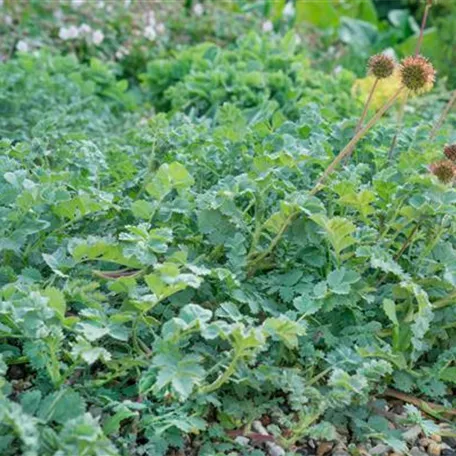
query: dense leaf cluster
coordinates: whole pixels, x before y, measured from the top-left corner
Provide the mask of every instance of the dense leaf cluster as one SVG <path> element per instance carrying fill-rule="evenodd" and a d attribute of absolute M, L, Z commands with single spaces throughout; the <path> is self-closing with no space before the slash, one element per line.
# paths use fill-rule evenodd
<path fill-rule="evenodd" d="M 291 452 L 305 438 L 330 439 L 347 427 L 360 439 L 371 434 L 399 450 L 404 448 L 398 431 L 391 431 L 381 416 L 382 393 L 389 386 L 449 406 L 455 381 L 456 191 L 429 174 L 427 165 L 442 152 L 429 139 L 429 121 L 440 112 L 433 95 L 411 102 L 410 124 L 401 133 L 393 162 L 387 157 L 395 126 L 387 120 L 360 143 L 353 157 L 317 196 L 308 195 L 317 178 L 351 136 L 362 107 L 351 97 L 352 75 L 346 72 L 329 76 L 312 69 L 303 55 L 295 51 L 293 34 L 278 43 L 252 34 L 240 40 L 233 51 L 207 44 L 190 47 L 166 59 L 151 61 L 143 78 L 144 95 L 133 94 L 108 66 L 96 60 L 84 65 L 69 57 L 23 55 L 0 66 L 0 106 L 8 114 L 0 119 L 0 256 L 0 447 L 2 455 L 118 455 L 165 454 L 171 448 L 195 447 L 202 456 L 242 450 L 230 438 L 228 431 L 247 427 L 263 416 L 274 422 L 269 431 Z M 432 432 L 432 425 L 410 407 L 410 419 Z M 150 102 L 160 113 L 150 113 Z"/>

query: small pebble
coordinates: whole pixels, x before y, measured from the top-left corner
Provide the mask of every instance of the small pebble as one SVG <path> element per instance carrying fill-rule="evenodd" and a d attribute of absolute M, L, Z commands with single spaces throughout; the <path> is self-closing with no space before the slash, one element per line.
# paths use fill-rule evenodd
<path fill-rule="evenodd" d="M 358 446 L 357 448 L 356 446 L 356 452 L 354 454 L 361 456 L 370 456 L 370 452 L 366 450 L 367 449 L 362 446 Z M 352 451 L 351 452 L 352 454 Z"/>
<path fill-rule="evenodd" d="M 431 441 L 427 438 L 422 438 L 418 441 L 418 445 L 422 448 L 427 448 L 430 442 Z"/>
<path fill-rule="evenodd" d="M 427 453 L 421 450 L 417 447 L 413 447 L 410 451 L 410 456 L 427 456 Z"/>
<path fill-rule="evenodd" d="M 387 445 L 383 444 L 379 444 L 374 447 L 370 449 L 370 455 L 375 456 L 383 456 L 388 454 L 390 447 Z"/>
<path fill-rule="evenodd" d="M 432 434 L 430 438 L 434 441 L 438 443 L 440 443 L 442 441 L 442 437 L 438 434 Z"/>
<path fill-rule="evenodd" d="M 441 456 L 441 445 L 440 445 L 434 441 L 430 443 L 427 450 L 429 455 L 434 456 Z"/>
<path fill-rule="evenodd" d="M 447 444 L 448 444 L 451 449 L 456 449 L 456 438 L 450 437 L 443 437 L 443 441 Z"/>
<path fill-rule="evenodd" d="M 248 445 L 250 441 L 249 438 L 248 438 L 244 436 L 239 436 L 235 438 L 235 442 L 240 445 L 242 446 L 246 446 Z"/>
<path fill-rule="evenodd" d="M 445 448 L 446 449 L 442 449 L 441 456 L 456 456 L 456 450 L 454 450 L 450 448 L 449 449 Z"/>
<path fill-rule="evenodd" d="M 342 443 L 338 443 L 334 448 L 332 454 L 332 456 L 350 456 L 348 452 L 346 450 L 346 445 Z"/>
<path fill-rule="evenodd" d="M 323 456 L 327 454 L 331 451 L 333 447 L 333 443 L 329 442 L 323 442 L 319 444 L 317 451 L 317 456 Z"/>
<path fill-rule="evenodd" d="M 401 435 L 406 442 L 413 443 L 417 440 L 418 437 L 421 433 L 421 427 L 417 425 L 409 429 Z"/>
<path fill-rule="evenodd" d="M 348 452 L 344 450 L 340 449 L 341 450 L 337 450 L 332 452 L 332 456 L 350 456 Z"/>

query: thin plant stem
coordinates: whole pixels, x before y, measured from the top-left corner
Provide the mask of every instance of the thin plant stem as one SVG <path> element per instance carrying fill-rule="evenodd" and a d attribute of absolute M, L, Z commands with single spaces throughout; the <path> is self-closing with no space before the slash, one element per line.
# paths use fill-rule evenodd
<path fill-rule="evenodd" d="M 394 261 L 396 261 L 396 262 L 400 259 L 403 254 L 412 243 L 414 237 L 420 226 L 418 222 L 413 229 L 411 231 L 409 235 L 404 242 L 401 248 L 394 257 Z M 384 281 L 388 276 L 388 273 L 384 273 L 381 277 L 376 283 L 375 287 L 378 288 Z"/>
<path fill-rule="evenodd" d="M 442 308 L 447 306 L 456 304 L 456 291 L 454 291 L 451 293 L 446 297 L 436 301 L 431 304 L 435 308 Z"/>
<path fill-rule="evenodd" d="M 200 391 L 203 394 L 208 394 L 213 392 L 220 388 L 224 384 L 228 381 L 233 374 L 234 374 L 239 357 L 235 354 L 230 363 L 224 372 L 212 383 L 201 388 Z"/>
<path fill-rule="evenodd" d="M 398 113 L 396 131 L 392 141 L 388 155 L 388 160 L 391 161 L 397 141 L 399 135 L 402 128 L 405 109 L 405 108 L 407 101 L 409 92 L 407 91 L 404 98 L 401 103 L 399 109 Z"/>
<path fill-rule="evenodd" d="M 293 211 L 285 221 L 276 235 L 272 240 L 270 244 L 266 250 L 257 256 L 253 257 L 249 266 L 253 267 L 269 255 L 274 249 L 281 239 L 283 235 L 296 216 L 299 215 L 299 211 Z M 251 254 L 254 255 L 254 252 Z"/>
<path fill-rule="evenodd" d="M 361 129 L 364 123 L 373 95 L 380 79 L 376 78 L 372 86 L 367 99 L 364 105 L 363 111 L 361 116 L 356 126 L 355 131 L 355 135 Z M 354 148 L 352 148 L 352 149 L 347 155 L 347 160 L 349 159 L 352 153 Z"/>
<path fill-rule="evenodd" d="M 139 191 L 136 196 L 136 199 L 140 199 L 140 198 L 146 190 L 146 188 L 149 182 L 150 177 L 153 172 L 154 163 L 155 155 L 156 139 L 155 137 L 152 145 L 152 149 L 148 159 L 147 166 L 147 170 L 145 174 L 143 179 L 143 183 Z"/>
<path fill-rule="evenodd" d="M 308 429 L 322 414 L 320 411 L 316 411 L 316 412 L 312 414 L 304 413 L 301 416 L 300 420 L 296 426 L 293 430 L 292 435 L 290 438 L 282 440 L 282 444 L 287 448 L 289 448 L 293 445 L 304 436 L 305 436 Z"/>
<path fill-rule="evenodd" d="M 404 243 L 398 253 L 395 256 L 393 260 L 398 261 L 407 248 L 411 245 L 413 238 L 415 234 L 419 228 L 420 224 L 418 222 L 413 229 L 411 231 L 409 235 L 406 239 Z"/>
<path fill-rule="evenodd" d="M 405 110 L 405 106 L 407 102 L 408 98 L 408 93 L 401 102 L 401 105 L 399 109 L 397 121 L 397 128 L 391 144 L 388 156 L 391 161 L 397 141 L 399 135 L 402 128 L 403 122 L 403 118 Z M 418 56 L 419 55 L 421 48 L 424 34 L 424 30 L 426 25 L 430 9 L 432 5 L 432 1 L 428 0 L 426 5 L 421 24 L 419 36 L 417 44 L 415 48 L 414 56 Z"/>
<path fill-rule="evenodd" d="M 373 95 L 380 79 L 376 78 L 372 86 L 369 94 L 364 106 L 364 108 L 361 116 L 356 127 L 355 132 L 356 133 L 361 129 L 366 117 Z"/>
<path fill-rule="evenodd" d="M 433 127 L 430 134 L 430 138 L 431 140 L 435 139 L 435 137 L 438 131 L 441 127 L 443 123 L 448 115 L 451 109 L 456 102 L 456 89 L 455 89 L 452 94 L 448 102 L 439 118 Z"/>
<path fill-rule="evenodd" d="M 326 169 L 314 187 L 310 192 L 310 195 L 314 195 L 321 189 L 322 185 L 327 178 L 335 169 L 340 162 L 352 151 L 355 146 L 380 119 L 385 113 L 394 103 L 404 89 L 402 85 L 377 112 L 371 119 L 362 129 L 358 131 L 350 141 L 335 158 L 331 164 Z"/>
<path fill-rule="evenodd" d="M 432 0 L 428 0 L 426 5 L 425 8 L 421 25 L 420 30 L 420 32 L 417 44 L 415 50 L 415 56 L 417 56 L 420 52 L 422 44 L 424 33 L 424 29 L 428 18 L 430 7 L 431 9 L 432 4 Z"/>

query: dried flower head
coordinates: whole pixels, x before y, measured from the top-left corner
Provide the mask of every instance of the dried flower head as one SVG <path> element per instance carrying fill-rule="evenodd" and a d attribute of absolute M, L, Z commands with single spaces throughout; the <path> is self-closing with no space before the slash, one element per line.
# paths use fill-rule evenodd
<path fill-rule="evenodd" d="M 446 145 L 444 149 L 444 153 L 446 157 L 454 162 L 456 162 L 456 144 L 451 144 L 453 145 Z"/>
<path fill-rule="evenodd" d="M 435 71 L 431 63 L 424 57 L 419 55 L 405 58 L 401 63 L 400 70 L 402 82 L 405 87 L 414 92 L 418 93 L 427 91 L 431 89 L 435 80 Z"/>
<path fill-rule="evenodd" d="M 368 72 L 376 77 L 376 78 L 381 79 L 387 78 L 393 74 L 395 67 L 395 62 L 393 58 L 385 54 L 377 54 L 369 58 L 368 67 Z"/>
<path fill-rule="evenodd" d="M 439 180 L 443 183 L 449 183 L 453 182 L 456 176 L 456 165 L 450 160 L 441 160 L 430 165 L 429 169 L 430 169 L 431 173 L 438 177 Z"/>

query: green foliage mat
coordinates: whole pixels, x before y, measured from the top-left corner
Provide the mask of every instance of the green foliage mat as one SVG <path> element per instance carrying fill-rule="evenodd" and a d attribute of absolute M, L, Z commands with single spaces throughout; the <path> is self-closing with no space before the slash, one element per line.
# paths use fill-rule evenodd
<path fill-rule="evenodd" d="M 406 449 L 399 429 L 392 430 L 383 414 L 385 388 L 393 388 L 443 406 L 426 412 L 440 420 L 454 404 L 456 300 L 456 190 L 437 181 L 427 167 L 440 154 L 443 142 L 455 141 L 454 116 L 450 118 L 436 143 L 428 140 L 433 119 L 438 116 L 448 95 L 440 89 L 427 96 L 411 100 L 393 160 L 388 159 L 389 146 L 396 129 L 393 115 L 359 143 L 354 155 L 316 197 L 308 195 L 319 176 L 352 135 L 362 108 L 351 96 L 352 74 L 327 75 L 314 70 L 289 34 L 279 42 L 248 35 L 231 51 L 206 43 L 151 62 L 142 78 L 143 94 L 115 78 L 115 70 L 95 59 L 86 66 L 69 57 L 23 55 L 0 66 L 0 253 L 0 451 L 2 455 L 161 455 L 173 448 L 191 448 L 199 455 L 234 454 L 262 455 L 261 449 L 243 448 L 231 438 L 230 430 L 249 433 L 253 422 L 261 418 L 271 423 L 267 430 L 291 455 L 308 438 L 335 440 L 338 432 L 350 431 L 357 442 L 373 437 L 400 451 Z M 403 421 L 420 425 L 426 434 L 436 433 L 437 426 L 409 405 Z"/>

